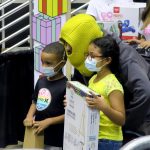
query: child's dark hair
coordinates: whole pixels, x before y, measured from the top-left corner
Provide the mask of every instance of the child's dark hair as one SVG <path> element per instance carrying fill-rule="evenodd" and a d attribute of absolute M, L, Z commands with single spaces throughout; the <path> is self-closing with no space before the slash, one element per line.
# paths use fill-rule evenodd
<path fill-rule="evenodd" d="M 65 49 L 63 45 L 64 44 L 62 44 L 58 42 L 53 42 L 55 43 L 48 44 L 43 50 L 43 52 L 48 53 L 52 53 L 56 55 L 57 55 L 59 60 L 67 60 L 67 55 L 66 57 Z"/>
<path fill-rule="evenodd" d="M 99 47 L 101 50 L 102 55 L 104 58 L 111 57 L 112 60 L 110 64 L 109 63 L 109 67 L 112 72 L 112 73 L 117 74 L 118 74 L 120 70 L 119 67 L 120 69 L 119 64 L 119 47 L 115 40 L 111 37 L 107 35 L 108 36 L 106 36 L 99 38 L 94 39 L 91 43 L 92 43 Z"/>

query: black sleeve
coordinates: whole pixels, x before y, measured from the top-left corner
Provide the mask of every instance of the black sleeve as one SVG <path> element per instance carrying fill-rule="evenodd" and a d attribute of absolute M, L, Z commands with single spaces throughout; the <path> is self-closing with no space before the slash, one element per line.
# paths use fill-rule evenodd
<path fill-rule="evenodd" d="M 127 75 L 128 79 L 125 86 L 127 87 L 129 91 L 133 94 L 132 97 L 132 99 L 125 99 L 127 100 L 129 104 L 127 108 L 126 109 L 126 118 L 125 129 L 127 129 L 136 130 L 136 126 L 138 128 L 143 122 L 143 121 L 146 117 L 148 110 L 149 112 L 150 106 L 150 81 L 147 75 L 143 69 L 135 62 L 129 62 L 128 65 L 126 69 L 127 69 Z"/>
<path fill-rule="evenodd" d="M 89 79 L 92 77 L 87 77 L 83 76 L 75 67 L 74 72 L 74 73 L 71 79 L 73 81 L 78 81 L 83 84 L 88 86 Z"/>
<path fill-rule="evenodd" d="M 150 118 L 146 118 L 150 113 L 150 66 L 138 53 L 135 49 L 122 41 L 114 34 L 111 36 L 115 39 L 119 46 L 120 50 L 120 64 L 122 77 L 123 85 L 129 92 L 130 93 L 130 97 L 126 97 L 125 99 L 126 115 L 126 120 L 124 128 L 125 130 L 136 131 L 137 131 L 139 127 L 143 124 L 146 119 L 150 119 Z"/>
<path fill-rule="evenodd" d="M 35 104 L 37 101 L 38 94 L 39 88 L 38 89 L 39 81 L 40 80 L 38 80 L 35 86 L 34 92 L 32 96 L 32 100 Z"/>

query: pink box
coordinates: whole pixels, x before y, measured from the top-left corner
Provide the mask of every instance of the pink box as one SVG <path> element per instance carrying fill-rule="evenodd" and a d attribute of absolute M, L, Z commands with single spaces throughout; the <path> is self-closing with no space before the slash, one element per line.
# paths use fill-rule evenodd
<path fill-rule="evenodd" d="M 32 26 L 32 35 L 33 39 L 45 45 L 49 44 L 53 42 L 59 41 L 59 37 L 61 28 L 61 17 L 57 16 L 58 17 L 50 18 L 50 17 L 40 13 L 38 14 L 34 16 L 33 15 Z"/>

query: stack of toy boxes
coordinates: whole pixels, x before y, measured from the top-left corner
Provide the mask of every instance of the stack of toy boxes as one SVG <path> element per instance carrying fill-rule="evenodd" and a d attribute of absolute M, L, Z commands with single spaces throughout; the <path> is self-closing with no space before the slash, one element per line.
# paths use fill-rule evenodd
<path fill-rule="evenodd" d="M 64 133 L 64 137 L 63 150 L 97 150 L 98 148 L 98 136 L 100 116 L 99 115 L 99 111 L 95 109 L 90 109 L 87 104 L 86 99 L 85 99 L 87 95 L 92 95 L 88 92 L 91 91 L 89 88 L 76 81 L 68 81 L 67 86 L 66 92 L 67 106 L 65 110 L 65 120 Z"/>
<path fill-rule="evenodd" d="M 42 13 L 47 15 L 51 17 L 53 17 L 58 16 L 67 12 L 68 4 L 68 0 L 38 0 L 39 4 L 39 12 L 43 12 Z"/>
<path fill-rule="evenodd" d="M 59 40 L 59 36 L 61 28 L 61 18 L 58 16 L 54 18 L 51 18 L 46 15 L 40 13 L 34 16 L 33 17 L 33 28 L 32 32 L 33 30 L 32 36 L 33 34 L 33 39 L 45 45 L 46 45 Z"/>
<path fill-rule="evenodd" d="M 68 0 L 38 0 L 38 11 L 41 12 L 33 16 L 32 21 L 32 34 L 33 40 L 34 40 L 41 44 L 41 46 L 35 47 L 34 54 L 35 62 L 34 66 L 36 71 L 42 72 L 41 61 L 41 57 L 40 59 L 41 54 L 41 50 L 47 45 L 54 42 L 59 41 L 59 37 L 61 28 L 61 15 L 67 12 L 68 4 Z"/>
<path fill-rule="evenodd" d="M 141 14 L 144 9 L 146 6 L 146 4 L 144 3 L 137 3 L 131 2 L 133 3 L 129 2 L 131 3 L 127 3 L 123 5 L 117 4 L 116 3 L 113 7 L 114 19 L 116 21 L 121 21 L 122 25 L 122 39 L 125 40 L 135 38 L 139 37 L 138 36 L 139 26 L 141 18 Z"/>

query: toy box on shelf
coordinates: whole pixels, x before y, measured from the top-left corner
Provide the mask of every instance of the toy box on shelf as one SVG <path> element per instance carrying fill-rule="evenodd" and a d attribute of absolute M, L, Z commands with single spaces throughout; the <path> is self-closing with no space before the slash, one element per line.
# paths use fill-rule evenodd
<path fill-rule="evenodd" d="M 42 73 L 43 72 L 42 68 L 41 57 L 41 53 L 44 47 L 44 45 L 41 45 L 34 48 L 34 69 L 39 72 Z"/>
<path fill-rule="evenodd" d="M 65 110 L 65 118 L 64 137 L 64 150 L 97 150 L 98 148 L 98 136 L 100 116 L 99 115 L 99 111 L 95 109 L 91 109 L 87 106 L 87 102 L 86 102 L 85 98 L 88 94 L 90 96 L 91 94 L 89 93 L 90 89 L 84 85 L 76 81 L 68 81 L 67 86 L 66 92 L 67 106 Z"/>
<path fill-rule="evenodd" d="M 131 1 L 129 5 L 128 3 L 123 5 L 117 4 L 116 3 L 113 7 L 113 14 L 114 12 L 113 16 L 115 21 L 120 21 L 122 24 L 122 39 L 125 40 L 129 39 L 136 38 L 138 37 L 139 25 L 141 18 L 141 14 L 144 9 L 146 6 L 146 4 L 144 3 L 136 3 L 132 2 L 131 4 Z"/>
<path fill-rule="evenodd" d="M 61 28 L 61 17 L 57 16 L 58 17 L 51 18 L 46 15 L 40 13 L 38 14 L 37 14 L 33 16 L 32 25 L 33 31 L 32 29 L 33 34 L 32 32 L 33 39 L 45 45 L 49 44 L 56 41 L 59 41 L 59 36 Z"/>
<path fill-rule="evenodd" d="M 58 16 L 67 12 L 68 6 L 68 0 L 38 0 L 39 4 L 38 2 L 38 8 L 39 12 L 43 12 L 42 13 L 47 15 L 51 17 L 53 17 Z"/>
<path fill-rule="evenodd" d="M 101 29 L 107 31 L 108 33 L 111 32 L 116 33 L 120 38 L 121 34 L 121 26 L 120 22 L 116 21 L 97 21 L 97 23 L 100 27 Z"/>

